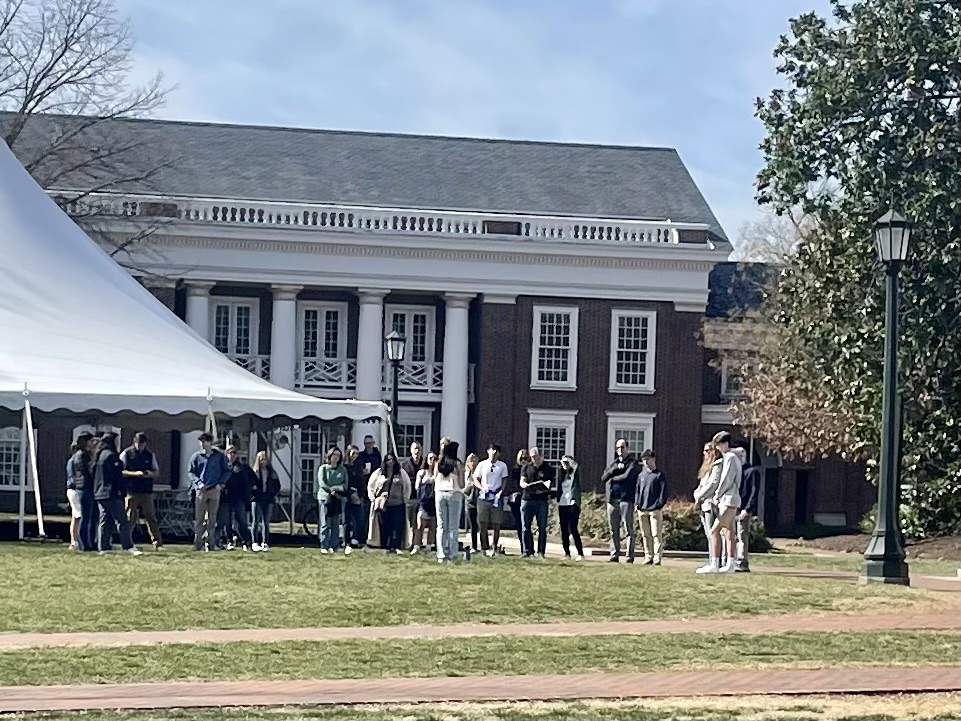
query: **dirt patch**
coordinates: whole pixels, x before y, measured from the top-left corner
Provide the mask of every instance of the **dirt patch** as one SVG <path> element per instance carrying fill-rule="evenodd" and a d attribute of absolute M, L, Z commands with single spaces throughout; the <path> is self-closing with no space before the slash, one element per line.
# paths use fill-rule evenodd
<path fill-rule="evenodd" d="M 829 537 L 810 539 L 799 539 L 785 542 L 783 546 L 838 553 L 851 553 L 862 554 L 865 550 L 870 539 L 870 534 L 847 534 Z M 953 536 L 925 540 L 909 543 L 906 549 L 907 558 L 952 560 L 961 558 L 961 537 Z"/>

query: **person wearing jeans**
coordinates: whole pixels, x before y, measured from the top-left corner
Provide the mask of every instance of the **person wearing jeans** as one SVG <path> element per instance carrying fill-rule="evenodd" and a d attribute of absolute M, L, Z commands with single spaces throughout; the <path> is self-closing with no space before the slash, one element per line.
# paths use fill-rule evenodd
<path fill-rule="evenodd" d="M 463 466 L 457 458 L 459 444 L 453 440 L 442 446 L 441 457 L 434 470 L 434 488 L 437 517 L 437 547 L 436 554 L 439 563 L 451 562 L 456 559 L 458 551 L 458 534 L 464 499 L 465 479 Z"/>
<path fill-rule="evenodd" d="M 644 550 L 644 564 L 661 565 L 663 540 L 662 536 L 663 518 L 663 508 L 666 502 L 666 478 L 664 472 L 657 468 L 654 450 L 645 450 L 641 457 L 643 468 L 638 477 L 636 504 L 639 516 Z"/>
<path fill-rule="evenodd" d="M 247 518 L 247 507 L 250 502 L 255 476 L 251 468 L 239 458 L 235 447 L 231 445 L 224 450 L 231 469 L 231 475 L 226 482 L 221 494 L 221 507 L 226 506 L 226 533 L 228 540 L 227 548 L 232 548 L 234 533 L 240 538 L 243 551 L 252 550 L 253 541 Z"/>
<path fill-rule="evenodd" d="M 584 560 L 584 552 L 579 530 L 579 521 L 581 501 L 580 467 L 572 457 L 566 455 L 561 458 L 561 464 L 557 476 L 557 489 L 558 511 L 561 533 L 561 540 L 566 559 L 571 559 L 570 542 L 572 536 L 577 554 L 574 560 Z"/>
<path fill-rule="evenodd" d="M 188 477 L 195 492 L 195 524 L 194 547 L 198 552 L 205 547 L 207 551 L 213 551 L 217 549 L 215 532 L 222 488 L 233 473 L 225 455 L 213 446 L 213 437 L 208 433 L 203 433 L 199 437 L 201 448 L 191 458 L 188 467 Z"/>
<path fill-rule="evenodd" d="M 340 538 L 340 526 L 343 513 L 343 505 L 348 493 L 348 479 L 347 470 L 343 462 L 343 454 L 339 448 L 333 447 L 327 452 L 324 464 L 317 471 L 317 498 L 320 512 L 319 525 L 319 540 L 322 553 L 333 553 L 338 550 Z"/>
<path fill-rule="evenodd" d="M 101 555 L 111 551 L 111 536 L 115 529 L 119 533 L 122 549 L 133 555 L 140 555 L 140 551 L 132 544 L 131 527 L 124 508 L 124 499 L 126 492 L 121 462 L 116 447 L 116 433 L 105 433 L 101 439 L 94 474 L 94 497 L 99 508 L 98 545 Z"/>
<path fill-rule="evenodd" d="M 347 480 L 347 497 L 344 510 L 343 540 L 345 548 L 345 555 L 349 555 L 354 549 L 362 547 L 366 542 L 366 526 L 364 501 L 367 497 L 366 483 L 363 478 L 363 473 L 357 462 L 359 448 L 352 444 L 347 447 L 347 461 L 346 466 Z"/>
<path fill-rule="evenodd" d="M 547 524 L 550 498 L 555 492 L 556 473 L 554 467 L 545 460 L 536 446 L 530 449 L 531 462 L 525 467 L 520 483 L 522 491 L 521 509 L 523 533 L 523 556 L 542 558 L 546 555 L 547 533 Z M 536 520 L 538 527 L 538 539 L 535 553 L 532 524 Z"/>
<path fill-rule="evenodd" d="M 636 537 L 634 516 L 639 468 L 635 458 L 629 453 L 626 439 L 617 439 L 615 446 L 615 458 L 604 472 L 601 479 L 605 486 L 607 501 L 607 512 L 610 531 L 610 562 L 618 562 L 621 552 L 621 525 L 625 528 L 628 542 L 627 555 L 627 563 L 633 563 L 635 556 Z"/>
<path fill-rule="evenodd" d="M 252 533 L 252 551 L 267 551 L 269 547 L 270 522 L 275 499 L 280 490 L 280 483 L 279 478 L 271 463 L 269 450 L 257 452 L 253 469 L 255 478 L 252 493 L 252 506 L 253 526 Z"/>

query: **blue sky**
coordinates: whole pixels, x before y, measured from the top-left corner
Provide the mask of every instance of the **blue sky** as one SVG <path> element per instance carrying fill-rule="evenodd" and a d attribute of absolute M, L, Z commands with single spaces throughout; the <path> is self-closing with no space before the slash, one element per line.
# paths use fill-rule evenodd
<path fill-rule="evenodd" d="M 134 79 L 143 79 L 160 69 L 174 89 L 159 117 L 275 125 L 676 147 L 730 237 L 735 238 L 742 223 L 759 216 L 753 202 L 753 179 L 762 162 L 757 146 L 763 135 L 760 123 L 753 117 L 755 96 L 766 95 L 777 82 L 771 52 L 793 16 L 811 9 L 826 13 L 827 0 L 118 0 L 119 10 L 130 15 L 138 43 Z"/>

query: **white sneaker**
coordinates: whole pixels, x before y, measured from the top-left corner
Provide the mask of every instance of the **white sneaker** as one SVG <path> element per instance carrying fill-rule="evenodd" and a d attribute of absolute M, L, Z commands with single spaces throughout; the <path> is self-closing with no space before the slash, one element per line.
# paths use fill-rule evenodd
<path fill-rule="evenodd" d="M 576 561 L 581 561 L 585 560 L 585 557 L 582 555 L 578 555 L 574 557 L 575 562 Z"/>
<path fill-rule="evenodd" d="M 262 548 L 261 544 L 256 543 L 252 543 L 251 550 L 255 552 L 258 552 L 262 550 Z"/>
<path fill-rule="evenodd" d="M 488 550 L 484 552 L 484 555 L 489 558 L 494 558 L 496 554 L 494 550 Z"/>
<path fill-rule="evenodd" d="M 695 574 L 709 574 L 718 573 L 718 567 L 717 562 L 712 560 L 710 563 L 695 570 Z"/>
<path fill-rule="evenodd" d="M 235 545 L 232 543 L 227 543 L 225 547 L 226 550 L 233 550 L 235 549 Z"/>
<path fill-rule="evenodd" d="M 409 555 L 413 556 L 418 554 L 421 550 L 419 545 L 414 545 L 411 549 Z"/>
<path fill-rule="evenodd" d="M 331 549 L 325 548 L 321 548 L 320 553 L 326 555 L 328 555 L 332 553 Z"/>
<path fill-rule="evenodd" d="M 269 550 L 269 548 L 268 544 L 264 543 L 263 543 L 260 550 L 263 552 L 265 552 Z"/>
<path fill-rule="evenodd" d="M 345 555 L 350 555 L 353 551 L 353 547 L 349 545 L 345 547 L 344 552 Z"/>
<path fill-rule="evenodd" d="M 242 547 L 241 547 L 243 552 L 249 552 L 251 549 L 246 545 L 242 545 Z"/>
<path fill-rule="evenodd" d="M 135 547 L 132 547 L 126 550 L 127 553 L 131 555 L 136 556 L 142 555 L 142 551 L 141 551 Z"/>
<path fill-rule="evenodd" d="M 733 559 L 729 559 L 727 563 L 722 567 L 718 569 L 718 573 L 734 573 L 736 570 L 736 563 Z"/>

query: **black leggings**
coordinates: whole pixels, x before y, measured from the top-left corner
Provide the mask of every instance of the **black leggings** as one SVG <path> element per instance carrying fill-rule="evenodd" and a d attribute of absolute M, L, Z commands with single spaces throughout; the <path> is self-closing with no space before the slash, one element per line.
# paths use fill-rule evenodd
<path fill-rule="evenodd" d="M 583 556 L 584 555 L 582 543 L 579 533 L 579 522 L 580 508 L 576 505 L 558 506 L 559 517 L 562 543 L 565 555 L 570 555 L 570 537 L 573 537 L 575 548 L 578 555 Z"/>
<path fill-rule="evenodd" d="M 471 550 L 475 551 L 479 549 L 478 542 L 478 536 L 479 528 L 477 507 L 476 506 L 466 506 L 466 524 L 471 536 Z"/>

